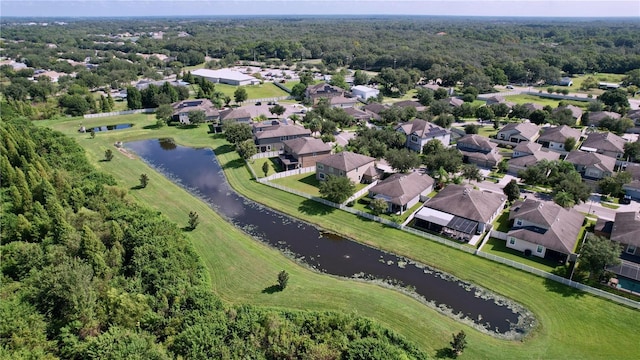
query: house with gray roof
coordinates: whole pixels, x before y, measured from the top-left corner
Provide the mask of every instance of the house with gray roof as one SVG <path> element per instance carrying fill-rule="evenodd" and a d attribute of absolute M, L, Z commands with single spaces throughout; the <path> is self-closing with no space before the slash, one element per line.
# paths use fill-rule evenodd
<path fill-rule="evenodd" d="M 344 89 L 328 84 L 323 82 L 318 84 L 308 86 L 305 92 L 305 98 L 314 104 L 318 103 L 319 99 L 324 98 L 330 98 L 339 96 L 344 97 L 345 93 Z"/>
<path fill-rule="evenodd" d="M 513 158 L 507 161 L 508 167 L 508 173 L 516 175 L 519 171 L 524 170 L 528 167 L 534 165 L 539 162 L 543 160 L 550 161 L 558 160 L 560 158 L 560 154 L 556 152 L 548 151 L 544 149 L 540 149 L 532 154 Z"/>
<path fill-rule="evenodd" d="M 478 190 L 462 185 L 450 184 L 431 199 L 425 203 L 424 207 L 415 214 L 415 226 L 438 232 L 453 238 L 467 241 L 477 234 L 481 234 L 490 228 L 490 224 L 503 210 L 507 199 L 504 194 Z"/>
<path fill-rule="evenodd" d="M 622 188 L 625 192 L 625 195 L 629 196 L 633 199 L 640 200 L 640 164 L 632 163 L 628 163 L 624 171 L 625 171 L 631 174 L 632 181 L 629 183 L 623 185 Z"/>
<path fill-rule="evenodd" d="M 344 109 L 344 110 L 349 116 L 353 117 L 356 121 L 360 123 L 361 122 L 363 123 L 368 121 L 372 118 L 371 114 L 365 111 L 353 107 L 349 107 Z"/>
<path fill-rule="evenodd" d="M 517 144 L 513 149 L 512 158 L 522 157 L 523 156 L 532 155 L 542 150 L 542 145 L 538 143 L 528 141 L 524 141 Z"/>
<path fill-rule="evenodd" d="M 416 111 L 422 111 L 426 110 L 426 107 L 419 102 L 418 101 L 410 100 L 405 100 L 393 103 L 393 106 L 402 107 L 400 108 L 412 107 L 416 109 Z"/>
<path fill-rule="evenodd" d="M 543 128 L 542 133 L 536 141 L 541 144 L 543 148 L 564 153 L 566 152 L 565 147 L 565 143 L 568 138 L 574 138 L 577 145 L 583 133 L 580 130 L 572 128 L 566 125 L 560 125 L 562 126 L 547 127 Z"/>
<path fill-rule="evenodd" d="M 316 179 L 321 181 L 326 180 L 328 176 L 340 176 L 349 178 L 352 182 L 359 183 L 368 180 L 364 175 L 372 166 L 375 170 L 375 158 L 347 151 L 344 151 L 339 153 L 328 156 L 316 162 Z"/>
<path fill-rule="evenodd" d="M 280 162 L 282 163 L 285 170 L 289 170 L 299 168 L 311 167 L 316 165 L 316 162 L 325 158 L 331 154 L 332 148 L 330 144 L 326 143 L 319 139 L 311 137 L 301 137 L 283 141 L 283 153 L 279 157 Z"/>
<path fill-rule="evenodd" d="M 375 199 L 383 199 L 387 202 L 388 206 L 387 212 L 401 214 L 411 208 L 419 202 L 425 200 L 427 195 L 433 191 L 434 179 L 427 175 L 422 175 L 416 171 L 409 173 L 396 173 L 379 182 L 369 190 L 368 196 Z"/>
<path fill-rule="evenodd" d="M 611 157 L 618 160 L 622 160 L 624 155 L 624 145 L 626 140 L 610 132 L 604 132 L 600 133 L 594 132 L 589 134 L 582 144 L 580 150 L 591 152 L 596 152 L 596 153 Z"/>
<path fill-rule="evenodd" d="M 450 143 L 451 132 L 448 130 L 427 121 L 419 119 L 416 119 L 399 125 L 394 129 L 406 135 L 407 139 L 405 145 L 408 149 L 421 153 L 424 145 L 431 140 L 436 139 L 440 141 L 446 148 Z"/>
<path fill-rule="evenodd" d="M 581 119 L 583 113 L 582 109 L 576 106 L 572 105 L 563 105 L 565 106 L 560 106 L 552 110 L 553 114 L 554 113 L 568 109 L 571 113 L 573 118 L 577 120 L 576 121 Z"/>
<path fill-rule="evenodd" d="M 610 238 L 613 241 L 620 243 L 624 248 L 623 252 L 630 255 L 640 256 L 640 213 L 636 211 L 631 212 L 618 212 L 615 217 Z"/>
<path fill-rule="evenodd" d="M 291 104 L 286 104 L 280 105 L 285 108 L 285 112 L 282 115 L 278 116 L 270 112 L 271 105 L 264 104 L 259 105 L 247 105 L 239 107 L 226 109 L 221 111 L 220 114 L 221 121 L 233 121 L 243 123 L 249 123 L 254 119 L 263 116 L 269 119 L 285 119 L 294 114 L 302 114 L 302 110 L 299 108 Z"/>
<path fill-rule="evenodd" d="M 354 106 L 358 103 L 358 99 L 355 97 L 338 96 L 334 96 L 329 98 L 329 105 L 332 107 L 345 108 L 349 108 Z"/>
<path fill-rule="evenodd" d="M 522 106 L 527 109 L 529 113 L 530 113 L 537 110 L 543 110 L 544 107 L 542 105 L 534 103 L 524 103 Z"/>
<path fill-rule="evenodd" d="M 448 100 L 448 104 L 453 107 L 458 107 L 462 106 L 463 103 L 464 105 L 464 101 L 462 99 L 455 97 L 450 97 L 446 100 Z"/>
<path fill-rule="evenodd" d="M 510 248 L 543 258 L 547 255 L 557 258 L 559 254 L 566 261 L 568 255 L 575 253 L 579 234 L 585 218 L 581 213 L 574 209 L 566 209 L 552 202 L 542 201 L 531 199 L 526 199 L 514 203 L 510 208 L 509 217 L 512 227 L 507 235 L 506 246 Z"/>
<path fill-rule="evenodd" d="M 592 112 L 586 112 L 583 116 L 582 121 L 582 125 L 589 126 L 599 127 L 602 121 L 606 119 L 613 120 L 619 120 L 621 117 L 621 115 L 617 113 L 608 111 L 594 111 Z"/>
<path fill-rule="evenodd" d="M 311 136 L 310 130 L 304 128 L 304 127 L 284 122 L 274 121 L 270 121 L 263 123 L 259 123 L 253 124 L 252 130 L 254 135 L 254 141 L 258 149 L 258 152 L 277 151 L 282 150 L 284 146 L 283 141 L 303 137 L 307 137 Z"/>
<path fill-rule="evenodd" d="M 566 156 L 565 161 L 572 163 L 581 176 L 587 179 L 598 180 L 613 174 L 616 162 L 615 159 L 601 154 L 589 152 L 585 152 L 577 150 L 573 150 Z"/>
<path fill-rule="evenodd" d="M 209 99 L 188 99 L 171 104 L 172 108 L 173 108 L 172 119 L 186 125 L 191 124 L 189 117 L 189 111 L 202 111 L 205 115 L 205 120 L 210 122 L 220 120 L 220 112 L 212 103 Z"/>
<path fill-rule="evenodd" d="M 540 128 L 536 125 L 532 123 L 528 122 L 524 122 L 520 123 L 510 123 L 504 126 L 496 135 L 496 139 L 502 141 L 513 143 L 518 143 L 524 141 L 535 142 L 539 136 L 539 132 Z"/>
<path fill-rule="evenodd" d="M 492 167 L 497 165 L 502 160 L 502 156 L 499 152 L 496 143 L 491 142 L 489 138 L 475 134 L 467 134 L 457 140 L 456 145 L 457 149 L 463 154 L 463 162 L 476 164 L 481 167 Z"/>

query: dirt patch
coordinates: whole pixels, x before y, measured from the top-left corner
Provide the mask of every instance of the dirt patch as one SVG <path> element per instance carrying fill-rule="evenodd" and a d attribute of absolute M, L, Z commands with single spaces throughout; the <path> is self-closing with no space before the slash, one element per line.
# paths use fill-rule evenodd
<path fill-rule="evenodd" d="M 124 155 L 130 159 L 135 159 L 135 156 L 127 150 L 123 148 L 119 147 L 117 149 Z"/>

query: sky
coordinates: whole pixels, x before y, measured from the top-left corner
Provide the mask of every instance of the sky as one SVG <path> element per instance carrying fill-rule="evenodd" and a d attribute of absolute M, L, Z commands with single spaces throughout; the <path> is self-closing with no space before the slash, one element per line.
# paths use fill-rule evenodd
<path fill-rule="evenodd" d="M 420 15 L 536 17 L 636 17 L 640 22 L 640 0 L 488 0 L 352 0 L 217 0 L 26 0 L 0 0 L 0 17 L 16 16 L 25 17 L 88 17 L 142 16 L 237 15 Z"/>

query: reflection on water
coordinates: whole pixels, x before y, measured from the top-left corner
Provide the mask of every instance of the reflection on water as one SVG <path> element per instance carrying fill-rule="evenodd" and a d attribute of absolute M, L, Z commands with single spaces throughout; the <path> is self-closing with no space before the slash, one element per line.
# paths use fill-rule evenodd
<path fill-rule="evenodd" d="M 133 126 L 133 124 L 128 123 L 130 124 L 122 124 L 112 125 L 100 126 L 88 129 L 87 128 L 87 132 L 89 132 L 93 129 L 94 132 L 100 132 L 118 130 L 129 128 Z"/>
<path fill-rule="evenodd" d="M 518 305 L 509 303 L 487 291 L 457 280 L 449 275 L 386 252 L 331 234 L 327 234 L 308 224 L 275 211 L 241 197 L 230 188 L 212 150 L 208 149 L 197 149 L 167 144 L 167 140 L 144 140 L 125 144 L 151 165 L 207 202 L 228 220 L 254 237 L 293 256 L 311 267 L 323 272 L 346 277 L 376 280 L 410 289 L 421 296 L 435 308 L 472 323 L 483 330 L 513 337 L 521 336 L 533 322 L 532 317 Z"/>

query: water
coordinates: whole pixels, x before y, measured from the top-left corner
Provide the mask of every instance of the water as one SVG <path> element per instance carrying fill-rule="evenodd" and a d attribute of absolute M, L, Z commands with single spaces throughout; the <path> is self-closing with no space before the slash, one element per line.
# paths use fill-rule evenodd
<path fill-rule="evenodd" d="M 482 330 L 512 338 L 521 336 L 533 326 L 533 317 L 521 307 L 484 290 L 455 279 L 449 275 L 386 252 L 331 234 L 325 233 L 313 226 L 260 205 L 241 197 L 230 188 L 212 150 L 208 149 L 195 149 L 176 145 L 169 139 L 147 140 L 127 143 L 126 147 L 134 151 L 143 159 L 167 176 L 199 196 L 231 222 L 254 237 L 293 256 L 318 271 L 349 278 L 379 279 L 385 283 L 411 289 L 424 298 L 432 307 L 461 319 Z"/>
<path fill-rule="evenodd" d="M 125 129 L 133 126 L 134 125 L 130 123 L 128 124 L 123 124 L 109 125 L 96 127 L 87 129 L 87 132 L 89 132 L 93 129 L 94 132 L 101 132 Z"/>

